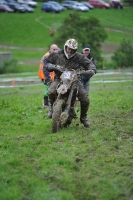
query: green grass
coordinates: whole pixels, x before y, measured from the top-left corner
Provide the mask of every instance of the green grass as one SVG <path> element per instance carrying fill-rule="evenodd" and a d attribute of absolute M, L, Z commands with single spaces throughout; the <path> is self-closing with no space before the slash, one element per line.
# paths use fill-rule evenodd
<path fill-rule="evenodd" d="M 41 7 L 42 3 L 39 3 L 38 7 L 36 8 L 34 13 L 27 13 L 23 14 L 15 13 L 1 13 L 0 18 L 1 29 L 0 34 L 0 44 L 5 46 L 0 48 L 1 53 L 4 51 L 13 53 L 13 58 L 19 62 L 18 65 L 22 72 L 29 71 L 33 72 L 38 71 L 39 62 L 44 53 L 49 49 L 50 44 L 54 43 L 54 39 L 58 34 L 58 28 L 62 23 L 64 19 L 75 11 L 67 10 L 59 14 L 50 13 L 46 13 L 41 11 Z M 97 9 L 91 10 L 87 13 L 80 12 L 81 17 L 84 18 L 91 16 L 97 17 L 100 21 L 100 23 L 106 28 L 110 29 L 106 30 L 108 37 L 104 43 L 110 43 L 114 44 L 119 45 L 123 39 L 130 40 L 133 44 L 133 39 L 132 35 L 133 31 L 132 21 L 133 17 L 133 7 L 126 7 L 122 10 L 118 10 L 112 9 L 107 10 L 105 9 Z M 50 27 L 55 28 L 55 37 L 50 37 L 49 32 Z M 19 47 L 23 47 L 22 49 L 18 49 L 8 48 L 7 45 Z M 102 49 L 103 57 L 106 53 L 106 49 Z M 110 51 L 109 56 L 109 60 L 113 51 Z M 36 19 L 40 19 L 39 23 Z M 120 29 L 120 32 L 115 31 Z M 78 51 L 81 51 L 80 46 Z M 59 47 L 63 49 L 63 46 Z M 40 48 L 42 49 L 35 49 Z"/>
<path fill-rule="evenodd" d="M 1 118 L 0 128 L 0 199 L 5 200 L 70 200 L 132 200 L 133 196 L 133 171 L 133 123 L 132 125 L 133 111 L 132 105 L 133 99 L 132 90 L 133 82 L 132 75 L 124 74 L 118 75 L 116 73 L 107 76 L 98 74 L 92 78 L 91 83 L 90 98 L 91 102 L 90 106 L 89 115 L 91 125 L 90 129 L 84 128 L 77 118 L 67 129 L 62 129 L 59 133 L 51 134 L 51 120 L 47 118 L 47 111 L 42 109 L 41 100 L 43 96 L 44 85 L 40 85 L 25 87 L 0 89 L 0 120 Z M 107 80 L 112 80 L 119 81 L 124 79 L 129 81 L 125 82 L 106 83 Z M 94 81 L 101 81 L 97 83 Z M 79 112 L 77 111 L 78 117 Z"/>
<path fill-rule="evenodd" d="M 34 13 L 30 14 L 29 13 L 25 14 L 21 14 L 13 13 L 9 14 L 5 13 L 6 14 L 2 13 L 0 19 L 1 28 L 0 37 L 0 43 L 20 46 L 27 47 L 48 47 L 48 46 L 53 40 L 49 35 L 49 28 L 47 27 L 53 27 L 56 31 L 63 21 L 69 14 L 74 12 L 75 11 L 67 10 L 59 14 L 54 14 L 41 12 L 41 5 L 39 2 L 39 6 L 36 8 Z M 122 10 L 109 9 L 109 10 L 100 9 L 96 9 L 92 10 L 87 13 L 80 13 L 80 15 L 84 18 L 88 17 L 89 16 L 94 16 L 98 18 L 103 26 L 116 29 L 120 29 L 124 31 L 131 31 L 133 32 L 132 20 L 133 16 L 133 9 L 131 6 L 130 8 L 126 8 Z M 116 38 L 113 43 L 119 43 Z M 117 32 L 118 36 L 124 34 L 122 33 Z M 39 23 L 35 20 L 37 19 L 41 20 L 40 21 Z M 116 34 L 113 30 L 112 35 Z M 55 35 L 59 34 L 55 31 Z M 44 24 L 40 24 L 41 21 Z"/>
<path fill-rule="evenodd" d="M 44 86 L 40 83 L 41 85 L 13 88 L 6 88 L 0 89 L 0 152 L 0 199 L 3 200 L 133 200 L 133 175 L 132 171 L 133 167 L 133 127 L 132 123 L 133 115 L 133 110 L 132 106 L 133 98 L 132 92 L 133 86 L 132 74 L 122 74 L 118 75 L 115 73 L 107 76 L 98 74 L 92 78 L 90 94 L 91 103 L 89 113 L 89 119 L 91 123 L 90 129 L 84 128 L 77 118 L 67 129 L 62 129 L 58 134 L 51 134 L 51 120 L 47 119 L 47 110 L 42 109 L 41 101 L 43 96 Z M 13 58 L 20 62 L 19 66 L 23 72 L 31 71 L 35 73 L 27 74 L 8 74 L 0 77 L 3 78 L 10 78 L 21 77 L 25 79 L 32 76 L 37 76 L 39 63 L 40 59 L 48 49 L 49 44 L 54 43 L 54 38 L 49 37 L 49 30 L 47 26 L 53 27 L 56 31 L 55 36 L 58 34 L 57 30 L 64 18 L 74 11 L 66 11 L 59 14 L 42 13 L 40 10 L 41 3 L 33 14 L 14 14 L 1 13 L 0 18 L 1 29 L 0 34 L 0 44 L 25 47 L 20 50 L 6 48 L 6 46 L 0 49 L 2 51 L 9 51 L 13 53 Z M 133 43 L 132 34 L 124 32 L 118 32 L 111 30 L 111 28 L 129 32 L 133 32 L 132 20 L 133 16 L 133 7 L 120 10 L 109 9 L 111 10 L 95 9 L 87 13 L 81 13 L 82 17 L 94 16 L 98 17 L 102 25 L 109 28 L 107 43 L 119 44 L 123 38 L 130 39 Z M 110 80 L 119 81 L 112 83 L 105 83 Z M 37 22 L 36 18 L 40 19 L 43 25 Z M 129 80 L 126 82 L 120 82 L 124 79 Z M 79 108 L 77 108 L 77 113 L 79 118 Z M 30 47 L 43 49 L 29 49 Z"/>
<path fill-rule="evenodd" d="M 117 44 L 118 43 L 119 44 L 124 40 L 132 41 L 133 37 L 132 38 L 132 34 L 125 33 L 115 32 L 110 29 L 109 31 L 108 29 L 108 40 L 107 38 L 106 42 Z"/>

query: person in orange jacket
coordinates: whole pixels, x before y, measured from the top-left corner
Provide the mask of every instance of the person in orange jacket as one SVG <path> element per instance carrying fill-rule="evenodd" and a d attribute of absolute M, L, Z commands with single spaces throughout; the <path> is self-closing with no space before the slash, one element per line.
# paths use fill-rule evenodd
<path fill-rule="evenodd" d="M 56 44 L 52 44 L 50 47 L 49 51 L 45 54 L 44 55 L 41 60 L 40 63 L 38 74 L 38 76 L 42 81 L 44 84 L 45 88 L 43 102 L 42 100 L 43 104 L 43 108 L 47 107 L 48 105 L 48 89 L 50 84 L 54 79 L 55 73 L 53 72 L 48 72 L 45 68 L 44 64 L 44 60 L 48 57 L 49 54 L 55 51 L 58 51 L 59 48 L 58 47 Z"/>

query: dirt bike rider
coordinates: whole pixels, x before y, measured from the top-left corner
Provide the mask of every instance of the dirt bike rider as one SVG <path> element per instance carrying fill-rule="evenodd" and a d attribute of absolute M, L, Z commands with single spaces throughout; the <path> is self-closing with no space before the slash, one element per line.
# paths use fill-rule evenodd
<path fill-rule="evenodd" d="M 55 99 L 56 88 L 60 80 L 61 71 L 63 71 L 66 69 L 70 70 L 73 69 L 77 71 L 79 71 L 81 65 L 85 70 L 89 70 L 92 74 L 93 76 L 96 72 L 96 68 L 94 64 L 85 56 L 82 54 L 77 52 L 78 46 L 78 44 L 76 40 L 74 39 L 69 39 L 65 42 L 64 49 L 65 50 L 59 50 L 61 51 L 51 53 L 47 58 L 46 61 L 45 66 L 46 68 L 49 72 L 54 71 L 55 73 L 55 79 L 50 86 L 48 92 L 50 106 L 48 116 L 50 118 L 52 118 L 52 110 Z M 90 124 L 87 118 L 87 114 L 89 107 L 89 103 L 90 103 L 88 95 L 83 86 L 80 80 L 78 80 L 78 92 L 77 96 L 80 102 L 81 107 L 80 118 L 81 123 L 87 128 L 91 125 Z"/>

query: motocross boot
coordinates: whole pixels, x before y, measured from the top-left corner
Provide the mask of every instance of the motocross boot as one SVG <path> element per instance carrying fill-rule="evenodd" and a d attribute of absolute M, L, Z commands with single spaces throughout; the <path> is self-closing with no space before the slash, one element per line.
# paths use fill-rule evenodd
<path fill-rule="evenodd" d="M 54 101 L 53 99 L 49 99 L 49 109 L 47 117 L 50 118 L 52 118 L 53 109 L 53 105 Z"/>
<path fill-rule="evenodd" d="M 53 107 L 52 105 L 51 105 L 49 105 L 49 109 L 47 117 L 50 119 L 51 117 L 52 119 Z"/>
<path fill-rule="evenodd" d="M 87 118 L 87 115 L 88 107 L 86 107 L 82 105 L 81 106 L 81 114 L 80 119 L 81 123 L 85 126 L 83 127 L 89 128 L 90 126 L 90 124 Z"/>

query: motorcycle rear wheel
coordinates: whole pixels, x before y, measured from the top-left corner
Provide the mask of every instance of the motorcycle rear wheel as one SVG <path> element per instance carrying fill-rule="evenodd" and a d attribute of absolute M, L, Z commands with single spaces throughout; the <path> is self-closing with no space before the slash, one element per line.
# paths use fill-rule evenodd
<path fill-rule="evenodd" d="M 61 126 L 60 116 L 61 116 L 63 104 L 64 104 L 64 100 L 58 100 L 55 104 L 54 106 L 53 104 L 53 108 L 52 121 L 52 132 L 55 133 L 59 131 L 62 127 Z"/>

